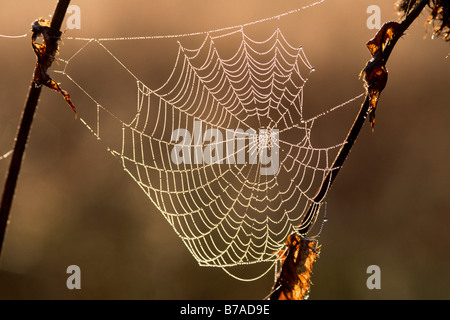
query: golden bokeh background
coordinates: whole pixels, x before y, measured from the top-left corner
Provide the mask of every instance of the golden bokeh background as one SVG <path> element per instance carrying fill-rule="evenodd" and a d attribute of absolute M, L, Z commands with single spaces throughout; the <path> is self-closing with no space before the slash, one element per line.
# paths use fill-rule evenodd
<path fill-rule="evenodd" d="M 43 89 L 14 198 L 3 255 L 0 262 L 0 299 L 263 299 L 269 292 L 273 282 L 273 272 L 260 280 L 248 283 L 235 280 L 219 269 L 200 267 L 162 216 L 116 161 L 75 117 L 59 93 Z M 388 63 L 389 80 L 379 102 L 375 132 L 366 124 L 327 197 L 327 221 L 319 239 L 323 249 L 314 269 L 311 299 L 450 299 L 450 251 L 449 214 L 450 152 L 449 45 L 440 39 L 431 39 L 424 26 L 427 16 L 423 13 L 396 46 Z M 328 0 L 321 4 L 285 17 L 245 28 L 247 33 L 262 40 L 279 27 L 290 43 L 303 46 L 315 70 L 305 88 L 305 109 L 311 106 L 335 106 L 363 92 L 362 82 L 357 76 L 371 56 L 364 44 L 377 32 L 366 27 L 367 7 L 373 4 L 380 6 L 382 22 L 398 19 L 394 11 L 394 1 Z M 290 11 L 313 1 L 223 0 L 117 1 L 79 1 L 71 1 L 81 8 L 81 30 L 66 30 L 65 36 L 84 37 L 109 37 L 181 34 L 238 25 Z M 2 73 L 0 91 L 0 155 L 11 149 L 35 63 L 30 37 L 15 39 L 0 38 L 0 62 Z M 145 41 L 111 42 L 107 45 L 141 79 L 151 87 L 158 87 L 167 79 L 175 61 L 179 38 Z M 15 35 L 27 33 L 33 20 L 53 13 L 56 1 L 0 1 L 0 34 Z M 89 89 L 97 95 L 135 109 L 135 82 L 131 81 L 130 89 L 124 86 L 120 75 L 105 83 L 100 73 Z M 89 103 L 64 76 L 51 73 L 63 88 L 71 92 L 74 103 L 82 113 Z M 381 290 L 370 290 L 366 287 L 367 267 L 374 264 L 381 267 Z M 68 290 L 66 268 L 73 263 L 81 268 L 81 290 Z M 78 71 L 95 67 L 110 69 L 109 61 L 93 54 L 77 64 Z M 60 56 L 65 57 L 83 43 L 67 39 L 60 47 Z M 187 47 L 196 48 L 203 37 L 180 39 Z M 2 183 L 10 158 L 0 160 Z"/>

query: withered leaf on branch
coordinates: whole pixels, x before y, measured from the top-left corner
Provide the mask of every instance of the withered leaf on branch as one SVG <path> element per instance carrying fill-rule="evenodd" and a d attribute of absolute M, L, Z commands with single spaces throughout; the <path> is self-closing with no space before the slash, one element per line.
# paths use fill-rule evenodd
<path fill-rule="evenodd" d="M 444 41 L 450 41 L 450 0 L 430 0 L 427 4 L 430 9 L 430 14 L 427 19 L 426 26 L 432 25 L 433 31 L 433 37 L 437 38 L 438 37 L 442 36 Z M 399 0 L 396 4 L 397 12 L 401 15 L 405 16 L 420 2 L 417 0 Z"/>
<path fill-rule="evenodd" d="M 76 116 L 76 109 L 71 100 L 68 92 L 60 88 L 59 84 L 54 81 L 53 79 L 49 79 L 44 85 L 48 87 L 61 93 L 64 97 L 69 106 L 70 106 L 75 113 Z"/>
<path fill-rule="evenodd" d="M 320 252 L 320 247 L 317 242 L 317 240 L 305 238 L 295 233 L 289 235 L 286 244 L 286 249 L 280 252 L 281 265 L 281 269 L 275 282 L 273 291 L 270 297 L 271 300 L 302 300 L 308 298 L 312 282 L 311 281 L 312 271 L 313 265 Z"/>
<path fill-rule="evenodd" d="M 400 23 L 394 22 L 387 22 L 382 26 L 373 39 L 372 39 L 366 44 L 372 56 L 372 58 L 366 65 L 361 73 L 370 97 L 370 111 L 369 109 L 370 122 L 372 129 L 374 129 L 375 121 L 375 113 L 378 100 L 381 92 L 386 86 L 388 76 L 388 72 L 385 65 L 386 61 L 383 55 L 386 48 L 396 35 L 398 36 Z"/>
<path fill-rule="evenodd" d="M 37 19 L 32 26 L 32 46 L 37 57 L 37 67 L 35 68 L 34 79 L 34 84 L 38 86 L 44 85 L 62 94 L 68 104 L 76 114 L 76 109 L 71 100 L 69 93 L 61 89 L 61 87 L 48 75 L 47 70 L 51 65 L 55 58 L 54 56 L 48 53 L 50 44 L 56 43 L 53 38 L 59 39 L 59 30 L 57 34 L 53 34 L 49 21 L 42 19 Z M 41 34 L 45 42 L 38 44 L 37 39 Z"/>

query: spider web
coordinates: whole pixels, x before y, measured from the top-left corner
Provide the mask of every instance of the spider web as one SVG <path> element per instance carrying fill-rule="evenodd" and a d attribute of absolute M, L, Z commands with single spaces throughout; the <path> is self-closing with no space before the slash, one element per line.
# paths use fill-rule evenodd
<path fill-rule="evenodd" d="M 314 195 L 328 172 L 341 143 L 325 147 L 314 146 L 310 138 L 316 121 L 360 98 L 363 94 L 307 119 L 303 107 L 304 86 L 314 70 L 302 46 L 291 46 L 278 28 L 264 41 L 256 41 L 247 36 L 243 25 L 204 33 L 203 43 L 196 49 L 185 48 L 179 41 L 178 55 L 170 76 L 159 89 L 151 89 L 108 49 L 104 43 L 113 40 L 151 40 L 158 37 L 91 39 L 79 39 L 87 42 L 67 60 L 59 59 L 64 65 L 63 70 L 57 71 L 72 81 L 96 106 L 94 120 L 79 119 L 99 140 L 112 133 L 101 128 L 106 117 L 113 118 L 120 143 L 116 147 L 109 145 L 106 149 L 120 161 L 124 169 L 158 209 L 200 265 L 223 268 L 263 262 L 276 262 L 289 234 L 298 230 L 309 230 L 316 221 L 322 202 L 314 203 Z M 132 116 L 125 120 L 100 103 L 69 74 L 68 65 L 89 46 L 96 46 L 113 58 L 115 62 L 136 80 L 137 103 L 135 108 L 123 107 Z M 311 204 L 315 208 L 312 215 L 304 217 Z M 181 133 L 190 135 L 180 142 Z M 236 48 L 231 54 L 225 48 Z M 273 170 L 267 174 L 269 164 Z"/>

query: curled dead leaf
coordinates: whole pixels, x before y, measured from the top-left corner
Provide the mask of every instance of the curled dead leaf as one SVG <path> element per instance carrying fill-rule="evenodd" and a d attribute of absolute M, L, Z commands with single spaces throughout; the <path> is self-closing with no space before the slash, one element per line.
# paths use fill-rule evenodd
<path fill-rule="evenodd" d="M 49 54 L 48 52 L 57 52 L 57 50 L 49 50 L 50 41 L 53 44 L 50 40 L 55 37 L 59 38 L 60 34 L 59 30 L 57 34 L 51 29 L 49 20 L 39 19 L 32 24 L 32 46 L 37 58 L 37 67 L 35 68 L 34 79 L 34 84 L 37 86 L 46 86 L 62 94 L 68 104 L 76 114 L 76 109 L 70 98 L 69 93 L 64 90 L 48 75 L 47 70 L 51 65 L 55 58 L 54 56 Z M 44 41 L 43 43 L 37 43 L 38 36 L 42 36 Z"/>
<path fill-rule="evenodd" d="M 375 121 L 375 112 L 378 100 L 381 92 L 386 86 L 388 76 L 388 72 L 385 65 L 386 61 L 383 56 L 385 49 L 394 38 L 400 36 L 399 34 L 400 24 L 396 22 L 386 22 L 380 29 L 375 36 L 366 44 L 369 50 L 372 55 L 372 59 L 367 63 L 361 74 L 370 97 L 370 107 L 369 114 L 372 130 L 374 129 Z"/>
<path fill-rule="evenodd" d="M 273 300 L 302 300 L 308 298 L 312 283 L 311 279 L 313 266 L 320 252 L 320 247 L 317 240 L 305 238 L 296 233 L 289 235 L 286 244 L 286 248 L 280 252 L 281 268 L 274 286 L 270 299 Z"/>

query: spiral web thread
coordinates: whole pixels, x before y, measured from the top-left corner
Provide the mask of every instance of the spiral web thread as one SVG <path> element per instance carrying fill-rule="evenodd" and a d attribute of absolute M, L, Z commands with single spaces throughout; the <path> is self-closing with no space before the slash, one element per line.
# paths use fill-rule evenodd
<path fill-rule="evenodd" d="M 177 59 L 169 79 L 158 89 L 152 90 L 136 77 L 103 43 L 114 39 L 81 39 L 87 42 L 68 60 L 58 59 L 65 64 L 63 70 L 58 71 L 72 81 L 96 104 L 96 124 L 90 125 L 81 117 L 82 122 L 99 139 L 103 115 L 112 116 L 120 125 L 122 139 L 120 148 L 107 147 L 109 151 L 119 159 L 124 169 L 159 210 L 200 265 L 225 268 L 245 264 L 277 261 L 288 235 L 315 223 L 319 210 L 304 221 L 305 212 L 311 204 L 316 191 L 332 164 L 333 155 L 343 144 L 338 144 L 327 147 L 315 147 L 311 142 L 311 133 L 317 120 L 361 97 L 360 95 L 313 117 L 305 119 L 303 109 L 303 93 L 308 77 L 314 70 L 302 47 L 293 47 L 288 43 L 279 29 L 264 41 L 255 41 L 246 36 L 243 25 L 238 27 L 214 37 L 215 32 L 207 33 L 202 45 L 196 49 L 184 48 L 180 42 Z M 96 45 L 108 54 L 136 80 L 137 104 L 131 122 L 122 121 L 84 89 L 68 74 L 67 67 L 86 47 Z M 262 174 L 262 169 L 269 165 L 256 160 L 262 151 L 278 156 L 278 166 L 273 174 Z M 221 54 L 215 42 L 238 44 L 238 49 L 232 55 Z M 172 134 L 180 128 L 192 133 L 184 147 Z M 182 148 L 185 162 L 176 163 L 173 158 L 174 152 Z M 211 159 L 205 162 L 204 154 L 209 154 Z M 240 135 L 241 130 L 249 134 Z"/>

